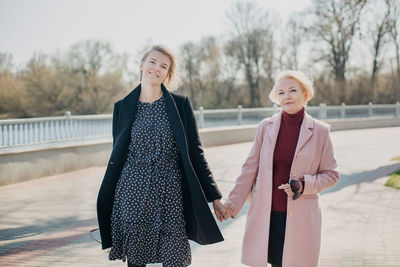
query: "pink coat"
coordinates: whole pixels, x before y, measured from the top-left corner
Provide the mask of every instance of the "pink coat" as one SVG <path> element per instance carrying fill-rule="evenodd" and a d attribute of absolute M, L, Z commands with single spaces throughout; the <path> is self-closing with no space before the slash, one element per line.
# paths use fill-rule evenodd
<path fill-rule="evenodd" d="M 329 133 L 329 125 L 314 119 L 306 112 L 301 127 L 298 141 L 291 169 L 291 178 L 297 179 L 304 175 L 305 181 L 305 187 L 302 196 L 294 201 L 288 197 L 287 208 L 287 218 L 285 240 L 283 256 L 283 267 L 311 267 L 318 266 L 321 238 L 321 212 L 318 199 L 320 192 L 335 185 L 339 179 L 339 173 L 335 170 L 337 166 Z M 242 263 L 254 267 L 267 267 L 269 229 L 272 195 L 272 178 L 273 154 L 280 127 L 281 117 L 281 112 L 264 120 L 259 124 L 253 146 L 245 162 L 227 201 L 233 207 L 235 217 L 242 207 L 253 186 L 253 192 L 248 213 L 242 249 Z"/>

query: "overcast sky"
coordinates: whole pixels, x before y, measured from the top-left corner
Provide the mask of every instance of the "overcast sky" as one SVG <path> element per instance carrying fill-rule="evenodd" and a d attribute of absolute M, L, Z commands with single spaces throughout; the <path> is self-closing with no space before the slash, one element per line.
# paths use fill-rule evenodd
<path fill-rule="evenodd" d="M 218 36 L 223 35 L 227 30 L 225 15 L 235 1 L 229 0 L 108 0 L 0 0 L 0 52 L 7 52 L 13 54 L 13 61 L 16 66 L 23 66 L 32 56 L 34 51 L 39 51 L 49 54 L 53 53 L 58 49 L 63 52 L 73 44 L 83 40 L 92 39 L 108 41 L 112 44 L 116 52 L 126 52 L 133 55 L 147 43 L 161 43 L 175 50 L 186 41 L 198 41 L 202 37 L 211 35 Z M 262 1 L 255 1 L 265 8 L 271 9 L 283 22 L 291 13 L 302 11 L 310 4 L 312 0 L 264 0 Z"/>

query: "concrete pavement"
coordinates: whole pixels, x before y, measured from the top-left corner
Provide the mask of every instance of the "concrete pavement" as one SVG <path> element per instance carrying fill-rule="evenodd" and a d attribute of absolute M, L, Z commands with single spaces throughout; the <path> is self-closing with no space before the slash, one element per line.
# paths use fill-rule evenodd
<path fill-rule="evenodd" d="M 323 214 L 323 230 L 320 266 L 400 266 L 400 208 L 400 191 L 383 186 L 388 174 L 400 168 L 400 162 L 389 161 L 392 157 L 400 156 L 400 127 L 333 132 L 332 137 L 342 179 L 337 186 L 323 193 L 320 198 Z M 87 235 L 89 230 L 97 227 L 95 205 L 98 190 L 105 168 L 96 167 L 11 185 L 0 187 L 0 266 L 126 266 L 125 263 L 108 261 L 106 253 L 101 251 L 100 246 Z M 246 204 L 237 219 L 219 224 L 226 241 L 215 245 L 202 246 L 192 243 L 193 258 L 191 266 L 200 267 L 242 266 L 240 262 L 241 244 L 248 205 Z M 221 191 L 227 196 L 251 147 L 251 142 L 217 147 L 206 148 L 206 155 Z"/>

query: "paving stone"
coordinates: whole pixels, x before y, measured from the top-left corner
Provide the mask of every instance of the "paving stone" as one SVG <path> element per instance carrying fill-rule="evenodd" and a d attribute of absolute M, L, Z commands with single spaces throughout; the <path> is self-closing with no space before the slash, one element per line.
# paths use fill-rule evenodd
<path fill-rule="evenodd" d="M 320 266 L 400 266 L 400 190 L 384 187 L 388 174 L 400 168 L 400 163 L 388 161 L 393 157 L 400 156 L 400 127 L 334 132 L 332 138 L 341 175 L 341 179 L 337 186 L 321 194 L 320 203 L 323 210 L 323 228 Z M 98 190 L 105 170 L 104 166 L 91 168 L 16 184 L 0 187 L 0 266 L 28 266 L 32 267 L 53 266 L 127 266 L 121 261 L 108 261 L 106 252 L 102 251 L 99 244 L 92 240 L 88 233 L 92 229 L 97 228 L 96 213 L 96 201 Z M 193 259 L 191 267 L 236 267 L 243 266 L 240 262 L 241 248 L 248 204 L 246 203 L 237 218 L 218 224 L 225 238 L 224 242 L 203 247 L 191 241 Z M 206 156 L 222 193 L 226 197 L 231 189 L 251 146 L 251 142 L 204 149 Z M 147 267 L 162 267 L 159 263 Z"/>

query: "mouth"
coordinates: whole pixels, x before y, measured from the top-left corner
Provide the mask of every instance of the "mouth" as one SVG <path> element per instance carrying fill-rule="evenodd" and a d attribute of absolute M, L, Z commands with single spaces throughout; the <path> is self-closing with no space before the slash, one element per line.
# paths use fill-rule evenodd
<path fill-rule="evenodd" d="M 150 76 L 154 77 L 159 78 L 159 75 L 152 72 L 149 72 Z"/>

